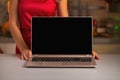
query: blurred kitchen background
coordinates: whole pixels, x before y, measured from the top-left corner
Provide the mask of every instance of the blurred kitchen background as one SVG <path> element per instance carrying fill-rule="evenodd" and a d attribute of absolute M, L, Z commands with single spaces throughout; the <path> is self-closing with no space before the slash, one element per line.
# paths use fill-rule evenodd
<path fill-rule="evenodd" d="M 92 16 L 93 18 L 93 49 L 99 53 L 118 53 L 118 52 L 120 49 L 120 0 L 68 0 L 68 4 L 69 16 Z M 8 10 L 9 4 L 9 0 L 0 0 L 0 44 L 1 52 L 6 53 L 15 53 L 15 45 L 14 40 L 13 40 L 9 31 L 9 22 L 8 18 L 9 8 Z"/>

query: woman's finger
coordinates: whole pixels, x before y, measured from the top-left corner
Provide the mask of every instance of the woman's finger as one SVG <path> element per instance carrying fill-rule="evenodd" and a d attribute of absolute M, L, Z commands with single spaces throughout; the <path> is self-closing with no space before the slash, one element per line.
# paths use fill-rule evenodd
<path fill-rule="evenodd" d="M 30 50 L 29 53 L 28 57 L 31 58 L 32 56 L 32 52 Z"/>
<path fill-rule="evenodd" d="M 23 56 L 25 60 L 29 60 L 28 59 L 26 54 L 28 53 L 23 53 Z"/>
<path fill-rule="evenodd" d="M 94 50 L 92 54 L 92 55 L 94 59 L 98 59 L 99 61 L 100 57 L 98 54 L 98 52 L 97 54 Z"/>
<path fill-rule="evenodd" d="M 93 50 L 92 55 L 95 60 L 95 52 Z"/>
<path fill-rule="evenodd" d="M 22 54 L 21 55 L 21 59 L 24 60 L 24 58 Z"/>
<path fill-rule="evenodd" d="M 97 53 L 95 58 L 99 60 L 100 58 L 100 57 Z"/>

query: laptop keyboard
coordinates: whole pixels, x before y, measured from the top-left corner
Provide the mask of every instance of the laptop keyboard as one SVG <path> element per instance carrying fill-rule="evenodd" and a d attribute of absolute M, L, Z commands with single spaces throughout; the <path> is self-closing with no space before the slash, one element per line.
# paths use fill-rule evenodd
<path fill-rule="evenodd" d="M 50 57 L 33 57 L 32 60 L 33 61 L 37 62 L 35 61 L 45 62 L 92 62 L 92 58 L 91 57 L 87 57 L 77 58 L 72 57 L 68 58 L 64 57 L 59 58 L 61 57 L 56 58 Z"/>

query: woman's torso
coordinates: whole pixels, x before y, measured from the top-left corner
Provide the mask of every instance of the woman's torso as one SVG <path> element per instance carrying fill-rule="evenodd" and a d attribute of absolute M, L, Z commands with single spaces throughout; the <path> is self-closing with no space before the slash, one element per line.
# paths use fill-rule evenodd
<path fill-rule="evenodd" d="M 25 29 L 31 29 L 31 20 L 32 16 L 55 16 L 56 8 L 56 0 L 19 0 L 18 9 L 18 13 L 20 25 L 20 28 Z"/>

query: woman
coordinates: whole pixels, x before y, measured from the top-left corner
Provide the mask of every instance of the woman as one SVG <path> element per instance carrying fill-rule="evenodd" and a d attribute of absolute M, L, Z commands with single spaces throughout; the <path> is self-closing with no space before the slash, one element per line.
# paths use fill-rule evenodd
<path fill-rule="evenodd" d="M 17 53 L 21 53 L 21 59 L 27 60 L 31 58 L 32 56 L 31 49 L 30 51 L 31 43 L 31 17 L 34 16 L 55 16 L 57 11 L 57 15 L 59 16 L 68 17 L 67 0 L 10 0 L 10 11 L 9 15 L 10 25 L 10 31 L 17 45 L 16 52 Z M 99 57 L 93 50 L 93 57 L 99 59 Z"/>

